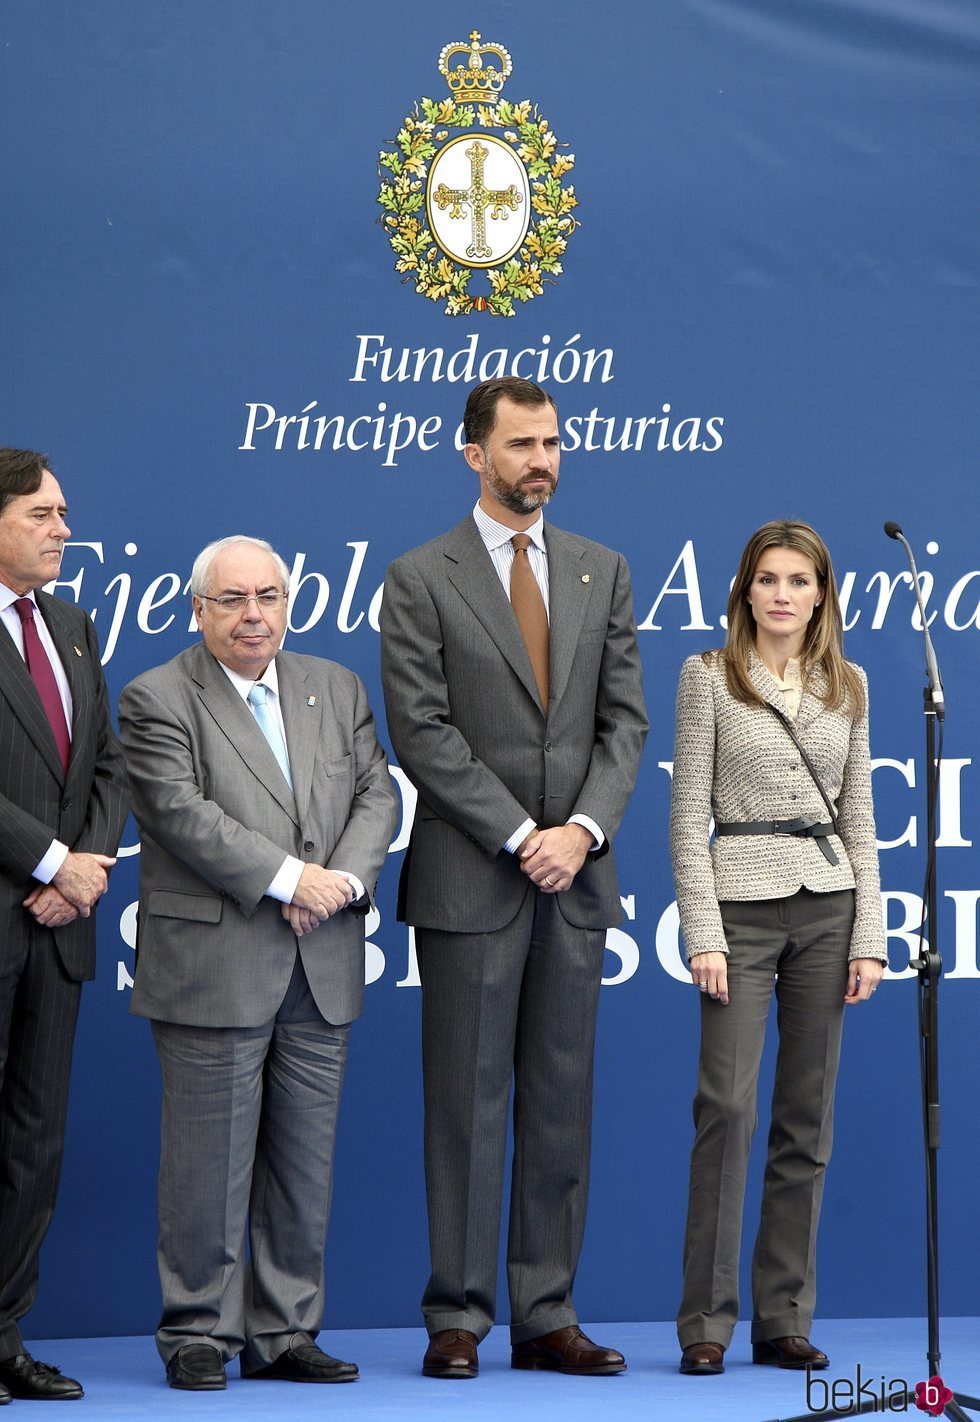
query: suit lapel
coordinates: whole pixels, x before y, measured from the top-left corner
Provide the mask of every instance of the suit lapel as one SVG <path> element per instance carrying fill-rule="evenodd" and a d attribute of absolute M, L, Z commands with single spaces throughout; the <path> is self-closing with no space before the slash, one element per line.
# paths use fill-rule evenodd
<path fill-rule="evenodd" d="M 313 773 L 323 711 L 322 698 L 315 699 L 313 706 L 309 705 L 308 673 L 301 664 L 287 654 L 280 653 L 276 659 L 276 664 L 295 804 L 301 823 L 305 819 L 310 803 Z"/>
<path fill-rule="evenodd" d="M 827 692 L 828 679 L 821 665 L 804 677 L 804 688 L 797 720 L 797 728 L 801 729 L 811 723 L 827 709 L 825 703 L 819 698 Z"/>
<path fill-rule="evenodd" d="M 25 662 L 4 625 L 0 622 L 0 694 L 5 696 L 13 711 L 21 722 L 27 735 L 58 781 L 63 784 L 65 775 L 52 730 L 38 693 Z"/>
<path fill-rule="evenodd" d="M 755 651 L 750 651 L 748 668 L 750 678 L 755 688 L 763 699 L 785 715 L 786 711 L 784 701 L 774 678 Z"/>
<path fill-rule="evenodd" d="M 548 553 L 550 639 L 550 703 L 553 708 L 566 688 L 592 592 L 592 583 L 583 545 L 562 531 L 546 524 L 545 537 Z"/>
<path fill-rule="evenodd" d="M 445 552 L 449 567 L 449 580 L 478 619 L 539 708 L 541 703 L 532 668 L 518 623 L 473 518 L 469 516 L 451 534 Z"/>
<path fill-rule="evenodd" d="M 298 824 L 296 803 L 269 744 L 242 698 L 216 660 L 201 643 L 197 649 L 198 655 L 191 670 L 199 689 L 199 696 L 213 719 L 218 730 L 227 740 L 229 747 L 241 760 L 248 772 L 256 778 L 294 821 Z"/>

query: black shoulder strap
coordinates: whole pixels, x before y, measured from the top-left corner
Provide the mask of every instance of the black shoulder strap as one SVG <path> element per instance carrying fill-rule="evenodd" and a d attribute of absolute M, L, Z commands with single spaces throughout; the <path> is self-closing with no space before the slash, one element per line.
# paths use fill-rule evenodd
<path fill-rule="evenodd" d="M 770 702 L 766 702 L 767 707 L 778 717 L 796 746 L 827 808 L 835 833 L 839 835 L 839 829 L 836 809 L 828 795 L 810 758 L 803 746 L 791 719 L 782 711 Z"/>

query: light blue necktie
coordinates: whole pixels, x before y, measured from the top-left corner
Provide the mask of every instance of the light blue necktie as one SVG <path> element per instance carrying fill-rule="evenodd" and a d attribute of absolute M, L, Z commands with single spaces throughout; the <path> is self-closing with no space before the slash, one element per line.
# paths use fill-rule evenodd
<path fill-rule="evenodd" d="M 254 711 L 256 721 L 272 750 L 289 787 L 293 788 L 286 746 L 278 722 L 267 701 L 268 688 L 260 683 L 256 683 L 250 691 L 247 698 Z"/>

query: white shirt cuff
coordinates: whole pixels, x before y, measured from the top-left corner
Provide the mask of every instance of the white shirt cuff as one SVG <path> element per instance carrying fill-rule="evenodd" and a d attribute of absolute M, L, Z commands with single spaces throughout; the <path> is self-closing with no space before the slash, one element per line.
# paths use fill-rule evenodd
<path fill-rule="evenodd" d="M 597 824 L 588 816 L 581 814 L 573 814 L 567 823 L 575 823 L 582 826 L 593 835 L 595 842 L 589 852 L 592 853 L 601 848 L 605 840 L 604 834 Z"/>
<path fill-rule="evenodd" d="M 32 873 L 32 878 L 49 885 L 62 866 L 69 852 L 69 847 L 56 839 L 51 842 L 47 851 Z"/>
<path fill-rule="evenodd" d="M 266 895 L 286 904 L 291 903 L 304 868 L 304 861 L 288 855 L 266 891 Z"/>
<path fill-rule="evenodd" d="M 536 823 L 528 817 L 518 829 L 506 842 L 503 847 L 504 851 L 512 854 L 516 852 L 528 835 L 536 829 Z"/>
<path fill-rule="evenodd" d="M 366 891 L 364 886 L 357 876 L 348 871 L 342 870 L 333 871 L 348 880 L 355 892 L 353 903 L 367 897 Z"/>

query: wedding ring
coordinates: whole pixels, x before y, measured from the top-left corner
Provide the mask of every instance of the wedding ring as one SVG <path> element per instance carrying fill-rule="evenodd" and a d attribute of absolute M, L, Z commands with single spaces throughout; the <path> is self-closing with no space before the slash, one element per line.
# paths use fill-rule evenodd
<path fill-rule="evenodd" d="M 546 876 L 545 883 L 550 887 L 552 887 L 554 882 L 552 878 Z"/>

